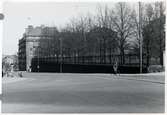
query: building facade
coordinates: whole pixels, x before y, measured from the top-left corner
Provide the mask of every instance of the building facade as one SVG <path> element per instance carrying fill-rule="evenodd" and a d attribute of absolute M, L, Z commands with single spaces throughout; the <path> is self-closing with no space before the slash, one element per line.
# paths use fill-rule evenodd
<path fill-rule="evenodd" d="M 23 35 L 23 36 L 19 41 L 19 50 L 18 52 L 19 56 L 18 54 L 19 64 L 19 70 L 22 71 L 26 71 L 30 70 L 31 64 L 31 59 L 34 55 L 34 49 L 37 45 L 38 47 L 38 39 L 40 38 L 41 32 L 41 28 L 33 28 L 33 26 L 28 26 L 28 27 Z"/>
<path fill-rule="evenodd" d="M 45 39 L 42 41 L 46 42 L 44 41 L 51 38 L 51 36 L 49 36 L 50 33 L 48 32 L 46 32 L 46 30 L 49 31 L 54 27 L 46 27 L 42 25 L 43 26 L 34 27 L 30 25 L 29 24 L 28 28 L 25 29 L 25 34 L 24 32 L 23 36 L 19 41 L 18 57 L 19 61 L 19 70 L 22 71 L 31 71 L 31 64 L 32 58 L 36 57 L 34 56 L 39 56 L 38 48 L 40 48 L 39 46 L 39 42 L 41 39 Z M 48 35 L 46 35 L 47 33 Z"/>
<path fill-rule="evenodd" d="M 4 56 L 3 54 L 2 59 L 2 68 L 3 72 L 9 71 L 18 70 L 18 59 L 17 55 L 6 55 Z"/>

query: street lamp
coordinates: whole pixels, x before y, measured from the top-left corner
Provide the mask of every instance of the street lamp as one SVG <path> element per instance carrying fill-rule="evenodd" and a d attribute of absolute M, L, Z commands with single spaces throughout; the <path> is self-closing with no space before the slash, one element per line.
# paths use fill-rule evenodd
<path fill-rule="evenodd" d="M 60 42 L 60 73 L 62 73 L 62 38 L 59 38 Z"/>
<path fill-rule="evenodd" d="M 139 32 L 140 46 L 140 73 L 142 73 L 142 37 L 141 33 L 142 23 L 142 17 L 141 6 L 141 2 L 139 2 Z"/>
<path fill-rule="evenodd" d="M 37 47 L 37 67 L 39 73 L 39 47 Z"/>

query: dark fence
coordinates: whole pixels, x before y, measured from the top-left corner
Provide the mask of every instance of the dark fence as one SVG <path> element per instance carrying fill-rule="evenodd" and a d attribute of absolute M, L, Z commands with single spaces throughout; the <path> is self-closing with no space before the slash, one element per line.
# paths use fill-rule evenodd
<path fill-rule="evenodd" d="M 119 55 L 109 55 L 104 57 L 100 56 L 84 56 L 66 57 L 65 56 L 59 57 L 42 57 L 40 58 L 36 57 L 32 59 L 31 70 L 34 72 L 59 72 L 61 71 L 60 68 L 62 68 L 62 73 L 63 72 L 80 73 L 113 73 L 113 65 L 117 59 L 117 61 L 119 66 L 118 67 L 119 72 L 122 73 L 140 73 L 139 60 L 137 55 L 128 54 L 130 55 L 125 55 L 125 59 L 123 61 L 123 57 Z M 144 63 L 145 61 L 144 59 L 143 61 L 143 71 L 144 73 L 147 72 L 147 69 Z"/>

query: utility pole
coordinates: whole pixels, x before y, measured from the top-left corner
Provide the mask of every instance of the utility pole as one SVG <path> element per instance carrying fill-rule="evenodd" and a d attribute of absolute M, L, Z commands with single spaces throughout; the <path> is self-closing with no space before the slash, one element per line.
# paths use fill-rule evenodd
<path fill-rule="evenodd" d="M 140 73 L 142 73 L 142 41 L 143 43 L 142 36 L 142 31 L 141 33 L 142 25 L 142 17 L 141 6 L 141 2 L 139 2 L 139 32 L 140 46 Z"/>
<path fill-rule="evenodd" d="M 37 64 L 38 62 L 37 67 L 39 73 L 39 47 L 37 47 Z"/>
<path fill-rule="evenodd" d="M 62 73 L 62 38 L 59 38 L 60 42 L 60 73 Z"/>

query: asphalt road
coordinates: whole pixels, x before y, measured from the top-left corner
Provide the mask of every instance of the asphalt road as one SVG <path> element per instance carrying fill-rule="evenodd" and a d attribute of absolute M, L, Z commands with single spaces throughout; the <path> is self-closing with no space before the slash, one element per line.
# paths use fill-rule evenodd
<path fill-rule="evenodd" d="M 3 81 L 2 92 L 3 92 L 2 101 L 2 112 L 5 113 L 160 113 L 164 112 L 164 101 L 165 87 L 164 83 L 155 82 L 140 80 L 133 79 L 129 79 L 129 77 L 114 77 L 114 75 L 104 74 L 72 74 L 64 73 L 66 74 L 50 73 L 25 73 L 23 78 L 13 78 L 14 80 L 10 80 Z"/>

